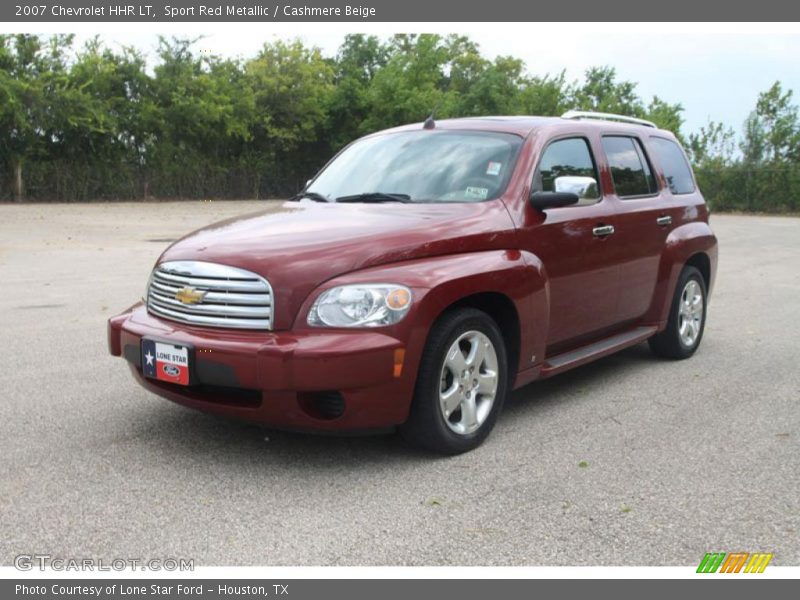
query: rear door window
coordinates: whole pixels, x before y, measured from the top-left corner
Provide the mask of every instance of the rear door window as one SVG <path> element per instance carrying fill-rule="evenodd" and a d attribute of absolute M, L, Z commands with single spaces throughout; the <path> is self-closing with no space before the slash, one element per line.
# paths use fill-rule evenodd
<path fill-rule="evenodd" d="M 695 191 L 695 186 L 689 165 L 684 154 L 676 142 L 665 138 L 652 137 L 650 141 L 650 145 L 656 160 L 662 169 L 668 185 L 673 194 L 687 194 Z"/>
<path fill-rule="evenodd" d="M 635 138 L 624 136 L 605 136 L 602 140 L 603 147 L 608 161 L 617 194 L 620 198 L 632 198 L 656 194 L 658 189 L 651 169 L 639 140 Z"/>

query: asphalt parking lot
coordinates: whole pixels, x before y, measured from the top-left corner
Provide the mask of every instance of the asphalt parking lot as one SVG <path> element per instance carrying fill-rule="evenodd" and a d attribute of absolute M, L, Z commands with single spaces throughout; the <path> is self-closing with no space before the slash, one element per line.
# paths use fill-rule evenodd
<path fill-rule="evenodd" d="M 60 557 L 136 558 L 189 557 L 201 565 L 696 565 L 707 551 L 774 551 L 773 565 L 800 565 L 800 219 L 714 215 L 711 222 L 720 240 L 720 267 L 703 344 L 693 359 L 677 363 L 655 359 L 644 344 L 553 379 L 517 390 L 489 441 L 475 452 L 453 458 L 436 458 L 408 449 L 397 437 L 336 438 L 274 432 L 197 413 L 151 395 L 135 384 L 123 361 L 107 355 L 105 321 L 141 297 L 151 265 L 169 241 L 200 225 L 265 207 L 263 202 L 187 203 L 0 206 L 0 458 L 0 564 L 10 565 L 17 554 L 45 553 Z"/>

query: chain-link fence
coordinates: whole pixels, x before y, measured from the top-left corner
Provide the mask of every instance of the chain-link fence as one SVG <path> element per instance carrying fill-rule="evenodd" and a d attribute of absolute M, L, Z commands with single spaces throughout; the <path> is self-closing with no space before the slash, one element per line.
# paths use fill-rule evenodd
<path fill-rule="evenodd" d="M 721 168 L 696 168 L 695 172 L 701 190 L 712 211 L 731 211 L 781 213 L 800 212 L 800 164 L 787 167 L 759 167 L 735 165 Z"/>
<path fill-rule="evenodd" d="M 287 197 L 298 191 L 320 166 L 320 160 L 288 161 L 270 168 L 257 169 L 243 165 L 224 165 L 198 157 L 169 163 L 167 168 L 149 170 L 132 163 L 90 165 L 68 161 L 33 162 L 25 166 L 25 201 L 102 201 L 152 199 L 241 199 Z M 712 210 L 777 213 L 800 213 L 800 165 L 788 167 L 759 167 L 735 165 L 721 168 L 697 167 L 695 171 L 701 191 Z M 0 200 L 13 200 L 13 173 L 8 169 L 0 172 Z"/>
<path fill-rule="evenodd" d="M 320 166 L 321 160 L 303 159 L 282 160 L 279 164 L 261 167 L 235 161 L 225 164 L 200 156 L 182 156 L 178 159 L 165 161 L 157 168 L 149 168 L 132 161 L 87 163 L 79 161 L 59 160 L 30 162 L 23 165 L 24 201 L 30 202 L 43 201 L 72 202 L 112 201 L 159 199 L 247 199 L 288 197 L 299 191 Z M 14 199 L 15 182 L 13 169 L 0 167 L 0 201 L 10 201 Z"/>

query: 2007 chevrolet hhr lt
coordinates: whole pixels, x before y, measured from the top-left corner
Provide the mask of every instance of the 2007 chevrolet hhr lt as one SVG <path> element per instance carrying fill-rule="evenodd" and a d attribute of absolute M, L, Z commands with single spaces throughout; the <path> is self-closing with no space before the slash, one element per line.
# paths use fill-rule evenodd
<path fill-rule="evenodd" d="M 655 354 L 675 359 L 692 356 L 701 342 L 717 260 L 717 241 L 708 224 L 708 211 L 684 154 L 673 135 L 648 122 L 615 115 L 569 112 L 559 118 L 511 117 L 457 119 L 399 127 L 364 137 L 346 147 L 294 198 L 275 210 L 216 223 L 170 245 L 153 268 L 144 301 L 108 321 L 110 353 L 126 358 L 137 381 L 150 391 L 186 406 L 285 428 L 321 430 L 369 430 L 395 427 L 411 442 L 447 454 L 476 448 L 491 431 L 510 389 L 563 372 L 648 339 Z"/>

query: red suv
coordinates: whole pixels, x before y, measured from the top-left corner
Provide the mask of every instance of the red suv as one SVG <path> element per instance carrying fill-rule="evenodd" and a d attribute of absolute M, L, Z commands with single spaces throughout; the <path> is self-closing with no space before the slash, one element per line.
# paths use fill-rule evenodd
<path fill-rule="evenodd" d="M 560 118 L 508 117 L 458 119 L 405 126 L 373 134 L 353 142 L 332 159 L 299 195 L 274 210 L 217 223 L 189 235 L 167 248 L 153 269 L 145 299 L 108 322 L 110 353 L 126 358 L 137 381 L 148 390 L 186 406 L 283 428 L 311 430 L 372 430 L 398 427 L 403 436 L 414 444 L 452 455 L 474 448 L 488 436 L 510 390 L 565 371 L 648 339 L 656 354 L 671 358 L 689 358 L 701 342 L 717 260 L 717 241 L 708 223 L 708 211 L 684 154 L 673 135 L 648 122 L 614 115 L 570 111 Z"/>

